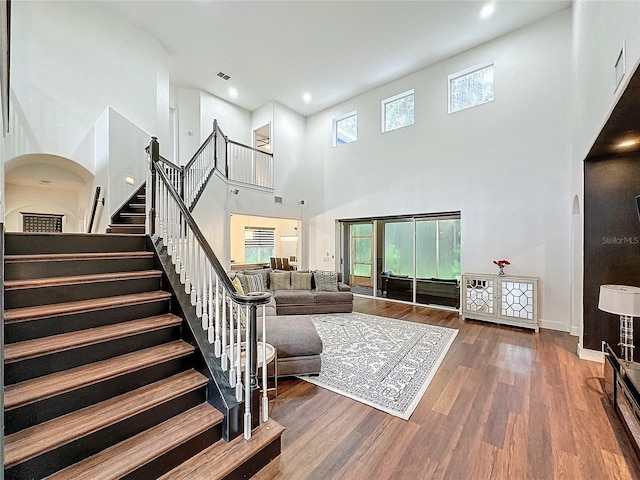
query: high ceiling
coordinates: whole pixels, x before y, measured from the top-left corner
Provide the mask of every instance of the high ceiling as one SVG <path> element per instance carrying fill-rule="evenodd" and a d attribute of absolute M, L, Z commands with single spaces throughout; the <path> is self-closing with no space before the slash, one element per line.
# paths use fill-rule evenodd
<path fill-rule="evenodd" d="M 171 57 L 171 83 L 178 86 L 200 88 L 250 111 L 274 100 L 306 116 L 515 30 L 560 10 L 571 7 L 571 1 L 533 1 L 495 0 L 491 2 L 471 1 L 230 1 L 102 1 L 98 2 L 105 8 L 158 38 Z M 481 18 L 481 10 L 488 2 L 494 6 L 494 13 L 487 18 Z M 221 71 L 231 77 L 226 81 L 216 75 Z M 237 89 L 237 97 L 230 96 L 229 87 Z M 311 94 L 311 101 L 302 100 L 305 92 Z"/>

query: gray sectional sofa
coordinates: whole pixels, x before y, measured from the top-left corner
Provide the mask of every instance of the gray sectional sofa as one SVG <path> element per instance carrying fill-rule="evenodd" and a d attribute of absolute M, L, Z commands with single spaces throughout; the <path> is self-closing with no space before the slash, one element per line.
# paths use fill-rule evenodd
<path fill-rule="evenodd" d="M 263 269 L 240 272 L 231 272 L 230 277 L 238 289 L 238 282 L 245 293 L 258 290 L 266 285 L 266 291 L 272 292 L 272 298 L 266 308 L 266 317 L 267 341 L 276 347 L 278 358 L 278 376 L 304 375 L 320 373 L 321 365 L 322 342 L 308 314 L 317 313 L 347 313 L 353 310 L 353 296 L 348 285 L 341 283 L 338 273 L 317 271 L 289 272 L 276 271 L 269 269 Z M 260 339 L 262 334 L 261 322 L 258 322 Z M 260 276 L 259 282 L 254 278 Z"/>

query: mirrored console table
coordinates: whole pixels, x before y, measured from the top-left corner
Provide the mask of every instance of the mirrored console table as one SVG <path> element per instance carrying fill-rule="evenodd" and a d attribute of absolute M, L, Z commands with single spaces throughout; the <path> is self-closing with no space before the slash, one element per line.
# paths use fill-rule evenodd
<path fill-rule="evenodd" d="M 461 292 L 462 319 L 468 318 L 521 327 L 530 328 L 539 331 L 537 311 L 537 298 L 538 278 L 478 274 L 464 274 L 462 277 Z"/>
<path fill-rule="evenodd" d="M 640 363 L 632 362 L 626 362 L 620 359 L 611 347 L 607 343 L 606 348 L 607 355 L 604 367 L 605 391 L 628 434 L 636 451 L 640 456 Z"/>

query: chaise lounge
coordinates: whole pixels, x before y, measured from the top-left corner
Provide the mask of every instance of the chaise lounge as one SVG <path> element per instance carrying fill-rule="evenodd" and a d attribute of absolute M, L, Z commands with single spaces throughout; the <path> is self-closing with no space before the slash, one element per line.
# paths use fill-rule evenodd
<path fill-rule="evenodd" d="M 353 311 L 353 296 L 348 285 L 343 284 L 336 272 L 315 271 L 315 272 L 280 271 L 267 269 L 231 272 L 230 276 L 239 292 L 246 293 L 257 291 L 268 291 L 272 293 L 272 298 L 266 308 L 266 317 L 267 341 L 276 347 L 278 355 L 278 376 L 319 374 L 321 367 L 322 342 L 308 314 L 319 313 L 348 313 Z M 259 324 L 259 336 L 263 335 Z"/>

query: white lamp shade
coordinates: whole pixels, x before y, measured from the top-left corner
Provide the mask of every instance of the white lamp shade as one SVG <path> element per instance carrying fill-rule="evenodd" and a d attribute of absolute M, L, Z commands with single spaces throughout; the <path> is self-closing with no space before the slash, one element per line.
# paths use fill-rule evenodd
<path fill-rule="evenodd" d="M 640 287 L 617 285 L 601 285 L 600 289 L 599 302 L 598 308 L 606 312 L 614 314 L 636 317 L 640 316 Z"/>

